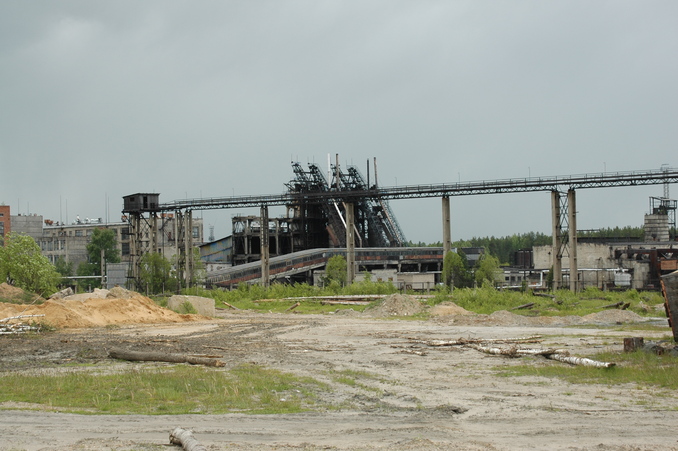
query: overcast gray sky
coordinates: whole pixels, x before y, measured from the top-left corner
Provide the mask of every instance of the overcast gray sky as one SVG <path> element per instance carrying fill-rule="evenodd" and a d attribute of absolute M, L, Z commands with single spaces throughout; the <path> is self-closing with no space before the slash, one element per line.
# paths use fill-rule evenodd
<path fill-rule="evenodd" d="M 652 169 L 678 165 L 678 3 L 674 1 L 482 1 L 419 0 L 301 1 L 27 1 L 0 0 L 0 200 L 22 214 L 36 213 L 55 220 L 96 217 L 119 219 L 123 195 L 139 192 L 160 192 L 161 202 L 198 197 L 282 193 L 292 176 L 291 160 L 326 165 L 327 155 L 339 153 L 341 163 L 355 163 L 365 174 L 367 160 L 377 157 L 380 185 L 387 186 Z M 550 233 L 550 198 L 547 192 L 452 198 L 453 239 L 537 231 Z M 642 224 L 650 196 L 662 196 L 662 186 L 585 190 L 578 191 L 578 227 L 584 229 Z M 391 205 L 408 239 L 428 242 L 441 240 L 440 199 L 392 201 Z M 257 210 L 204 212 L 206 236 L 211 223 L 218 237 L 229 234 L 232 214 L 255 214 Z M 678 197 L 678 187 L 672 186 L 672 197 Z"/>

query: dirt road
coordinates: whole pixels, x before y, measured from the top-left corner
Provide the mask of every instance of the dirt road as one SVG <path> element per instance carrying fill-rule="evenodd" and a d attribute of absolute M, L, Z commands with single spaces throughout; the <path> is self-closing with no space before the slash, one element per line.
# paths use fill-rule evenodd
<path fill-rule="evenodd" d="M 487 355 L 465 347 L 422 347 L 416 339 L 507 338 L 541 335 L 544 341 L 536 346 L 564 348 L 581 357 L 609 348 L 620 350 L 623 336 L 663 336 L 666 332 L 623 332 L 607 329 L 473 324 L 473 320 L 455 321 L 452 317 L 425 321 L 386 320 L 346 315 L 257 314 L 238 312 L 208 322 L 63 331 L 34 338 L 2 338 L 0 353 L 3 370 L 33 371 L 37 368 L 57 368 L 65 361 L 95 362 L 99 365 L 140 365 L 106 360 L 106 348 L 123 345 L 130 349 L 178 352 L 203 352 L 212 345 L 232 349 L 223 359 L 229 368 L 247 361 L 325 381 L 336 387 L 323 401 L 341 407 L 337 410 L 289 415 L 98 416 L 65 414 L 52 411 L 11 410 L 12 405 L 0 405 L 0 450 L 165 450 L 169 433 L 176 425 L 193 430 L 197 439 L 211 450 L 241 449 L 288 450 L 297 449 L 496 450 L 551 449 L 584 450 L 678 450 L 678 405 L 675 394 L 640 390 L 632 386 L 572 385 L 562 381 L 538 377 L 501 377 L 496 368 L 527 363 L 539 366 L 562 364 L 533 357 L 514 359 Z M 352 385 L 332 383 L 331 372 L 350 370 L 359 383 Z"/>

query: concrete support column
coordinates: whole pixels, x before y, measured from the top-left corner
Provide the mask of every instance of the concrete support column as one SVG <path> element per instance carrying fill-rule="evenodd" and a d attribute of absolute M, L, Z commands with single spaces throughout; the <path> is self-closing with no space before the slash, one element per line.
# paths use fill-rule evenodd
<path fill-rule="evenodd" d="M 346 213 L 346 233 L 347 255 L 347 284 L 351 284 L 355 277 L 355 240 L 354 225 L 355 221 L 354 208 L 354 203 L 345 203 L 344 205 Z"/>
<path fill-rule="evenodd" d="M 448 196 L 442 196 L 442 210 L 443 232 L 443 259 L 451 250 L 451 232 L 450 209 L 450 201 Z"/>
<path fill-rule="evenodd" d="M 579 292 L 578 274 L 577 251 L 576 217 L 576 197 L 574 189 L 570 189 L 567 194 L 568 210 L 568 235 L 569 257 L 570 279 L 570 290 L 573 292 Z"/>
<path fill-rule="evenodd" d="M 553 272 L 553 291 L 562 288 L 562 261 L 561 222 L 560 199 L 560 193 L 555 190 L 551 192 L 552 208 L 552 233 L 553 239 L 552 250 Z"/>
<path fill-rule="evenodd" d="M 185 273 L 186 279 L 186 287 L 190 287 L 191 282 L 193 277 L 193 241 L 192 210 L 187 210 L 185 217 L 185 247 L 186 269 Z"/>
<path fill-rule="evenodd" d="M 261 244 L 260 248 L 261 264 L 261 285 L 266 288 L 270 286 L 270 265 L 269 267 L 270 260 L 269 237 L 269 228 L 268 207 L 262 204 L 260 211 L 261 220 L 260 227 L 260 238 Z"/>
<path fill-rule="evenodd" d="M 157 213 L 153 212 L 149 214 L 151 218 L 150 243 L 150 249 L 147 251 L 156 253 L 159 252 L 158 241 L 158 217 Z"/>

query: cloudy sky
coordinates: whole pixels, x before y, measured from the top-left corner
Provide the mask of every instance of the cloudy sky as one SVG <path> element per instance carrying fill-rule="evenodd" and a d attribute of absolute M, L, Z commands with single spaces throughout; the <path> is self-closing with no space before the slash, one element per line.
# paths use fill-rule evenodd
<path fill-rule="evenodd" d="M 73 221 L 76 216 L 119 219 L 123 195 L 139 192 L 159 192 L 162 203 L 185 198 L 282 193 L 292 175 L 290 161 L 326 165 L 327 155 L 339 154 L 342 164 L 355 164 L 365 173 L 368 159 L 377 158 L 380 185 L 389 186 L 655 169 L 678 165 L 678 1 L 610 1 L 375 0 L 178 1 L 27 1 L 0 0 L 0 201 L 11 206 L 13 213 L 35 213 L 54 220 Z M 550 198 L 547 192 L 452 198 L 453 239 L 536 231 L 550 233 Z M 578 227 L 584 229 L 642 224 L 651 196 L 662 196 L 662 186 L 582 190 L 578 192 Z M 408 240 L 429 242 L 441 240 L 440 199 L 392 201 L 392 206 Z M 206 225 L 214 225 L 217 237 L 229 234 L 232 214 L 255 214 L 257 210 L 203 212 Z M 678 187 L 672 186 L 672 197 L 678 197 Z"/>

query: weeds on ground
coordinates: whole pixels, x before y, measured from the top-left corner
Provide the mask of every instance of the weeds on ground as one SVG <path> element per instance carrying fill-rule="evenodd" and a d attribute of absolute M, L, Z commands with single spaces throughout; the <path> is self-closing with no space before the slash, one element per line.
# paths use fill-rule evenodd
<path fill-rule="evenodd" d="M 573 366 L 552 362 L 542 364 L 520 365 L 500 368 L 498 374 L 502 376 L 510 377 L 517 376 L 537 376 L 549 378 L 560 378 L 574 384 L 601 384 L 605 385 L 634 384 L 639 388 L 659 388 L 674 391 L 678 388 L 678 358 L 670 355 L 657 355 L 653 353 L 639 351 L 630 353 L 605 352 L 590 357 L 600 361 L 615 362 L 617 366 L 605 369 L 580 366 Z"/>
<path fill-rule="evenodd" d="M 450 290 L 445 287 L 438 288 L 425 303 L 430 306 L 434 306 L 442 302 L 451 301 L 467 310 L 481 314 L 488 314 L 505 309 L 524 316 L 563 316 L 572 315 L 581 316 L 602 311 L 603 307 L 618 303 L 629 304 L 627 309 L 643 316 L 663 316 L 663 311 L 658 311 L 653 307 L 664 302 L 661 294 L 654 292 L 639 292 L 635 290 L 621 291 L 602 291 L 596 288 L 588 288 L 580 293 L 573 293 L 568 290 L 560 290 L 552 294 L 541 296 L 529 290 L 523 292 L 496 289 L 490 286 L 484 286 L 480 288 L 467 288 Z M 366 307 L 378 305 L 379 299 L 367 306 L 322 305 L 320 300 L 314 301 L 314 297 L 341 295 L 393 294 L 397 292 L 396 288 L 389 282 L 375 282 L 367 279 L 342 288 L 337 283 L 321 289 L 304 283 L 291 285 L 275 284 L 268 288 L 257 285 L 243 285 L 232 291 L 192 288 L 186 293 L 213 298 L 218 308 L 226 308 L 227 304 L 242 309 L 269 312 L 285 312 L 297 302 L 293 298 L 307 298 L 293 310 L 297 313 L 325 313 L 350 308 L 362 312 Z M 422 314 L 413 319 L 426 319 L 428 315 Z M 530 304 L 529 308 L 519 309 L 514 308 Z"/>
<path fill-rule="evenodd" d="M 524 292 L 501 290 L 486 286 L 481 288 L 474 288 L 456 289 L 451 292 L 444 288 L 437 291 L 429 303 L 434 305 L 444 301 L 452 301 L 461 307 L 476 313 L 488 314 L 501 310 L 510 310 L 517 314 L 529 316 L 560 316 L 573 315 L 582 316 L 601 311 L 604 306 L 618 303 L 629 304 L 628 310 L 644 316 L 663 316 L 663 312 L 653 310 L 654 306 L 663 302 L 662 296 L 655 292 L 646 292 L 640 293 L 635 290 L 631 290 L 619 292 L 605 292 L 595 288 L 588 288 L 580 293 L 573 293 L 568 290 L 559 290 L 554 295 L 539 296 L 529 291 Z M 517 307 L 533 303 L 529 308 L 513 310 Z"/>
<path fill-rule="evenodd" d="M 342 287 L 337 284 L 331 284 L 327 287 L 321 288 L 304 283 L 291 285 L 285 284 L 274 284 L 267 288 L 257 285 L 241 285 L 235 290 L 230 291 L 214 289 L 210 290 L 191 288 L 186 294 L 198 295 L 215 299 L 217 308 L 226 308 L 228 304 L 241 309 L 260 311 L 284 312 L 297 302 L 291 298 L 311 298 L 304 301 L 294 311 L 300 313 L 320 313 L 333 312 L 339 309 L 346 309 L 350 308 L 361 311 L 367 306 L 349 305 L 321 305 L 320 300 L 313 302 L 313 297 L 344 295 L 390 294 L 398 292 L 391 283 L 367 280 Z M 268 302 L 256 302 L 264 299 Z"/>
<path fill-rule="evenodd" d="M 22 402 L 64 411 L 101 414 L 166 414 L 170 415 L 194 413 L 213 414 L 236 412 L 264 414 L 269 413 L 293 413 L 312 409 L 316 401 L 314 394 L 320 390 L 328 390 L 327 386 L 309 377 L 302 378 L 255 365 L 242 365 L 228 371 L 180 365 L 158 369 L 145 369 L 116 374 L 95 374 L 79 371 L 50 376 L 42 375 L 38 376 L 10 374 L 0 376 L 0 402 Z"/>

